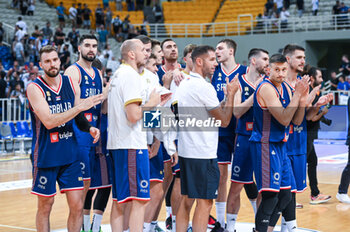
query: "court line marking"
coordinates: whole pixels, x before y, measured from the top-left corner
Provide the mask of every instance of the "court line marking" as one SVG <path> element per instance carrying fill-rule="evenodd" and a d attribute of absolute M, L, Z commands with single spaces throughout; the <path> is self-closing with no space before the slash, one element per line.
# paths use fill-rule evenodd
<path fill-rule="evenodd" d="M 27 228 L 14 226 L 4 225 L 0 224 L 0 227 L 4 227 L 13 229 L 17 229 L 31 231 L 36 231 L 36 229 Z"/>
<path fill-rule="evenodd" d="M 13 181 L 5 182 L 0 183 L 0 192 L 5 191 L 15 190 L 19 189 L 30 188 L 32 187 L 32 179 L 26 179 L 24 180 Z"/>

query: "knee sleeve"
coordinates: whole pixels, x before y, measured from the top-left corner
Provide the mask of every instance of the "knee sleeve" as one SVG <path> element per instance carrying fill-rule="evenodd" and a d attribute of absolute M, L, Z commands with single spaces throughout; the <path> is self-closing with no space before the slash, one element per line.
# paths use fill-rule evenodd
<path fill-rule="evenodd" d="M 256 199 L 258 195 L 258 192 L 257 187 L 255 183 L 250 183 L 252 184 L 245 184 L 244 186 L 246 194 L 249 200 L 250 199 Z"/>
<path fill-rule="evenodd" d="M 258 210 L 255 218 L 255 222 L 256 230 L 259 231 L 267 231 L 269 224 L 271 216 L 273 213 L 278 202 L 278 193 L 272 192 L 263 192 L 261 193 L 262 197 L 262 200 Z"/>
<path fill-rule="evenodd" d="M 172 206 L 171 205 L 171 195 L 175 179 L 173 177 L 173 179 L 169 187 L 165 197 L 166 205 L 168 207 Z"/>
<path fill-rule="evenodd" d="M 278 202 L 270 219 L 269 226 L 270 226 L 274 227 L 276 224 L 282 212 L 290 205 L 292 205 L 292 195 L 290 191 L 290 189 L 282 189 L 278 194 Z"/>
<path fill-rule="evenodd" d="M 296 219 L 296 193 L 292 193 L 292 198 L 288 205 L 286 207 L 282 212 L 282 214 L 286 221 L 291 221 Z"/>
<path fill-rule="evenodd" d="M 94 210 L 99 210 L 104 212 L 105 209 L 108 201 L 111 189 L 111 187 L 107 187 L 109 188 L 104 188 L 98 189 L 94 202 Z"/>
<path fill-rule="evenodd" d="M 92 199 L 93 196 L 95 192 L 95 190 L 88 190 L 87 194 L 85 198 L 84 207 L 84 209 L 89 210 L 91 209 Z"/>

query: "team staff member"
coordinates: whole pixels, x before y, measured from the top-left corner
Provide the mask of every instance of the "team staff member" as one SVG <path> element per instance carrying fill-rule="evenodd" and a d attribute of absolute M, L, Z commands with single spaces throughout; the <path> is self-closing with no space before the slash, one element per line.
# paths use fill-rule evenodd
<path fill-rule="evenodd" d="M 100 103 L 103 97 L 100 95 L 93 96 L 80 101 L 80 88 L 67 76 L 61 76 L 59 73 L 60 61 L 56 49 L 52 46 L 45 46 L 39 51 L 40 59 L 39 65 L 45 72 L 43 78 L 39 77 L 28 86 L 27 90 L 27 94 L 30 105 L 33 134 L 32 150 L 33 176 L 33 182 L 32 193 L 38 195 L 38 208 L 36 218 L 36 225 L 37 231 L 50 231 L 49 218 L 56 192 L 56 180 L 58 183 L 62 193 L 65 191 L 70 212 L 67 225 L 69 231 L 79 231 L 82 223 L 83 195 L 83 184 L 81 171 L 77 153 L 78 147 L 75 138 L 72 119 L 75 118 L 77 124 L 80 129 L 89 133 L 93 138 L 93 142 L 97 142 L 99 138 L 99 130 L 91 126 L 80 112 L 87 110 Z"/>

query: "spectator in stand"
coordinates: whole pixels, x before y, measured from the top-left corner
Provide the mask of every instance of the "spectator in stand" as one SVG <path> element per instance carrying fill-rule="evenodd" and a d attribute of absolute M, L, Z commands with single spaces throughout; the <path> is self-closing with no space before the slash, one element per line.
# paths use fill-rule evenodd
<path fill-rule="evenodd" d="M 350 89 L 350 86 L 348 82 L 346 81 L 345 80 L 346 77 L 343 75 L 342 74 L 339 78 L 339 82 L 337 88 L 338 91 L 346 91 Z"/>
<path fill-rule="evenodd" d="M 18 41 L 24 37 L 25 33 L 22 29 L 22 28 L 17 25 L 16 26 L 15 31 L 15 35 L 17 39 L 17 41 Z"/>
<path fill-rule="evenodd" d="M 283 4 L 287 11 L 289 9 L 290 5 L 290 0 L 284 0 Z"/>
<path fill-rule="evenodd" d="M 105 26 L 108 32 L 111 33 L 111 26 L 113 17 L 113 13 L 110 8 L 111 7 L 107 7 L 106 9 L 105 20 Z"/>
<path fill-rule="evenodd" d="M 24 89 L 24 83 L 21 79 L 21 72 L 19 71 L 15 71 L 12 76 L 12 80 L 10 80 L 9 85 L 8 93 L 7 96 L 10 97 L 11 92 L 16 89 L 16 85 L 20 83 L 21 89 Z"/>
<path fill-rule="evenodd" d="M 101 4 L 98 4 L 96 9 L 95 12 L 96 28 L 98 28 L 101 26 L 99 25 L 104 25 L 104 12 L 101 6 Z"/>
<path fill-rule="evenodd" d="M 77 13 L 76 20 L 76 27 L 79 28 L 80 28 L 83 22 L 83 9 L 81 7 L 81 3 L 78 3 Z"/>
<path fill-rule="evenodd" d="M 116 0 L 116 10 L 118 11 L 122 11 L 122 0 Z"/>
<path fill-rule="evenodd" d="M 284 29 L 288 27 L 288 18 L 290 15 L 289 11 L 285 9 L 287 8 L 283 7 L 281 12 L 280 14 L 281 24 L 281 28 L 285 28 Z"/>
<path fill-rule="evenodd" d="M 50 25 L 51 25 L 49 21 L 47 21 L 46 26 L 47 27 L 45 27 L 41 30 L 43 34 L 43 39 L 48 39 L 46 40 L 51 41 L 53 34 L 53 32 L 51 28 L 50 29 Z"/>
<path fill-rule="evenodd" d="M 67 44 L 63 46 L 63 51 L 59 53 L 59 57 L 61 62 L 61 70 L 64 70 L 71 65 L 70 54 L 69 49 L 68 51 L 69 46 Z"/>
<path fill-rule="evenodd" d="M 36 57 L 39 57 L 39 52 L 42 46 L 43 38 L 43 34 L 39 34 L 39 35 L 35 40 L 34 44 L 35 44 L 36 53 Z"/>
<path fill-rule="evenodd" d="M 154 14 L 156 23 L 160 23 L 162 20 L 162 10 L 158 1 L 154 6 L 152 10 Z"/>
<path fill-rule="evenodd" d="M 136 11 L 142 11 L 144 6 L 144 0 L 136 0 Z"/>
<path fill-rule="evenodd" d="M 15 85 L 15 89 L 11 91 L 10 96 L 10 98 L 18 98 L 16 99 L 22 98 L 23 100 L 24 96 L 24 93 L 23 88 L 22 88 L 20 83 L 18 83 Z"/>
<path fill-rule="evenodd" d="M 64 11 L 66 10 L 64 6 L 63 7 L 63 2 L 60 2 L 59 6 L 56 9 L 57 16 L 58 16 L 59 25 L 62 29 L 65 25 Z"/>
<path fill-rule="evenodd" d="M 27 14 L 28 4 L 27 0 L 20 0 L 20 7 L 21 13 L 23 16 Z"/>
<path fill-rule="evenodd" d="M 122 23 L 121 28 L 121 32 L 120 34 L 123 40 L 123 41 L 127 39 L 128 39 L 129 35 L 129 30 L 130 28 L 129 21 L 130 23 L 129 19 L 129 15 L 127 15 Z"/>
<path fill-rule="evenodd" d="M 39 70 L 37 66 L 34 66 L 33 70 L 27 74 L 29 75 L 26 76 L 26 78 L 23 78 L 24 86 L 25 86 L 25 90 L 26 90 L 28 85 L 35 80 L 38 76 L 38 74 Z"/>
<path fill-rule="evenodd" d="M 268 17 L 272 17 L 271 16 L 273 12 L 274 7 L 274 3 L 273 0 L 267 0 L 266 4 L 265 5 L 265 10 L 267 13 Z"/>
<path fill-rule="evenodd" d="M 347 14 L 349 11 L 349 7 L 344 4 L 346 3 L 342 2 L 341 3 L 339 11 L 340 14 Z M 339 23 L 339 24 L 343 25 L 347 25 L 348 23 L 348 17 L 349 16 L 346 15 L 338 17 Z"/>
<path fill-rule="evenodd" d="M 54 41 L 55 45 L 62 45 L 64 42 L 65 37 L 65 33 L 63 33 L 61 28 L 59 27 L 57 27 L 54 37 Z"/>
<path fill-rule="evenodd" d="M 32 36 L 29 40 L 28 47 L 27 51 L 29 59 L 29 62 L 37 62 L 36 53 L 35 42 L 35 38 L 33 37 Z"/>
<path fill-rule="evenodd" d="M 329 90 L 334 91 L 338 90 L 337 89 L 337 88 L 339 81 L 337 77 L 337 75 L 335 71 L 332 71 L 330 75 L 331 77 L 331 89 Z"/>
<path fill-rule="evenodd" d="M 34 36 L 36 39 L 39 35 L 40 33 L 41 35 L 41 31 L 39 30 L 39 26 L 37 25 L 35 25 L 34 30 L 35 31 L 31 34 L 33 38 Z"/>
<path fill-rule="evenodd" d="M 90 29 L 91 23 L 90 19 L 91 11 L 88 7 L 88 5 L 86 4 L 84 4 L 83 15 L 83 28 Z"/>
<path fill-rule="evenodd" d="M 297 0 L 296 3 L 298 11 L 298 16 L 301 17 L 303 16 L 304 8 L 304 0 Z"/>
<path fill-rule="evenodd" d="M 72 27 L 72 31 L 68 33 L 68 37 L 72 46 L 73 46 L 73 51 L 76 52 L 77 52 L 78 44 L 78 42 L 80 35 L 78 30 L 77 32 L 75 27 Z"/>
<path fill-rule="evenodd" d="M 68 46 L 68 50 L 70 54 L 71 57 L 73 53 L 73 47 L 71 43 L 70 42 L 69 38 L 67 36 L 64 40 L 64 42 L 61 46 L 61 48 L 57 51 L 62 53 L 64 50 L 64 46 Z"/>
<path fill-rule="evenodd" d="M 25 61 L 24 46 L 24 40 L 23 38 L 18 41 L 17 42 L 14 48 L 15 58 L 18 62 L 20 66 L 23 66 Z"/>
<path fill-rule="evenodd" d="M 73 3 L 71 7 L 69 9 L 69 18 L 71 22 L 73 27 L 77 26 L 76 25 L 77 10 L 75 6 L 75 3 Z"/>
<path fill-rule="evenodd" d="M 349 76 L 350 74 L 350 65 L 349 58 L 347 54 L 343 54 L 345 55 L 342 55 L 342 61 L 341 65 L 339 69 L 339 72 L 343 72 L 341 73 L 345 76 Z"/>
<path fill-rule="evenodd" d="M 3 70 L 1 70 L 0 73 L 0 99 L 6 98 L 7 97 L 6 94 L 7 83 L 5 79 L 6 77 L 6 72 Z M 0 108 L 3 108 L 2 104 L 1 106 L 0 104 Z M 2 68 L 2 65 L 1 66 Z"/>
<path fill-rule="evenodd" d="M 28 16 L 32 16 L 34 15 L 35 7 L 35 0 L 28 0 L 28 10 L 27 12 Z"/>
<path fill-rule="evenodd" d="M 274 2 L 276 5 L 276 12 L 279 17 L 280 12 L 282 11 L 283 5 L 283 0 L 274 0 Z"/>
<path fill-rule="evenodd" d="M 106 45 L 108 41 L 108 32 L 105 28 L 103 24 L 101 25 L 100 25 L 98 30 L 97 31 L 99 39 L 99 41 L 98 45 L 100 50 L 104 48 Z"/>
<path fill-rule="evenodd" d="M 0 42 L 4 41 L 3 40 L 3 37 L 5 33 L 5 31 L 4 31 L 2 22 L 0 22 Z"/>
<path fill-rule="evenodd" d="M 313 0 L 311 1 L 312 5 L 312 11 L 314 16 L 316 16 L 318 12 L 319 4 L 319 0 Z"/>
<path fill-rule="evenodd" d="M 12 79 L 14 79 L 17 72 L 20 73 L 24 70 L 24 67 L 19 65 L 18 61 L 16 60 L 14 60 L 13 65 L 13 67 L 9 69 L 9 71 L 7 73 L 7 80 L 10 81 Z"/>
<path fill-rule="evenodd" d="M 334 5 L 332 9 L 332 13 L 335 15 L 340 14 L 340 9 L 341 7 L 340 2 L 341 1 L 337 0 L 335 5 Z"/>
<path fill-rule="evenodd" d="M 102 52 L 103 57 L 106 53 L 107 54 L 109 55 L 108 60 L 111 60 L 114 55 L 112 50 L 111 49 L 111 48 L 109 44 L 106 44 L 103 51 Z M 106 64 L 105 66 L 107 66 Z"/>
<path fill-rule="evenodd" d="M 134 0 L 126 0 L 127 8 L 128 11 L 135 11 L 135 7 Z"/>
<path fill-rule="evenodd" d="M 26 22 L 22 20 L 22 17 L 18 17 L 18 20 L 15 25 L 20 27 L 24 32 L 27 32 L 27 27 L 28 29 Z"/>
<path fill-rule="evenodd" d="M 106 69 L 111 69 L 113 73 L 117 70 L 120 65 L 119 61 L 116 60 L 114 56 L 112 56 L 111 59 L 110 58 L 107 62 Z"/>
<path fill-rule="evenodd" d="M 116 40 L 119 41 L 119 33 L 121 32 L 121 28 L 122 22 L 120 19 L 119 15 L 118 15 L 112 20 L 113 30 L 114 31 Z"/>
<path fill-rule="evenodd" d="M 109 0 L 104 0 L 102 1 L 103 3 L 103 7 L 104 9 L 108 7 L 109 7 Z"/>

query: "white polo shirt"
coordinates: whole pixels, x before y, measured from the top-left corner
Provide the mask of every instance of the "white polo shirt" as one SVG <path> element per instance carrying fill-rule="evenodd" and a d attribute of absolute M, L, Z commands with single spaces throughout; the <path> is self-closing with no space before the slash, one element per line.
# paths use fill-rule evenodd
<path fill-rule="evenodd" d="M 141 76 L 129 65 L 123 63 L 114 74 L 111 80 L 110 89 L 108 96 L 108 134 L 107 149 L 147 149 L 146 131 L 142 129 L 142 120 L 140 120 L 135 124 L 133 124 L 127 120 L 125 109 L 126 105 L 136 102 L 141 104 L 146 101 L 146 88 Z"/>
<path fill-rule="evenodd" d="M 175 99 L 178 103 L 179 117 L 179 121 L 183 120 L 185 124 L 189 120 L 195 119 L 202 120 L 210 120 L 214 121 L 213 117 L 209 114 L 209 111 L 219 107 L 220 103 L 218 100 L 216 92 L 213 86 L 197 73 L 190 72 L 190 77 L 186 77 L 180 84 L 177 89 L 175 95 Z M 179 126 L 178 155 L 185 158 L 209 159 L 213 159 L 217 158 L 218 134 L 218 127 L 214 127 L 196 126 L 195 128 L 183 127 Z"/>

